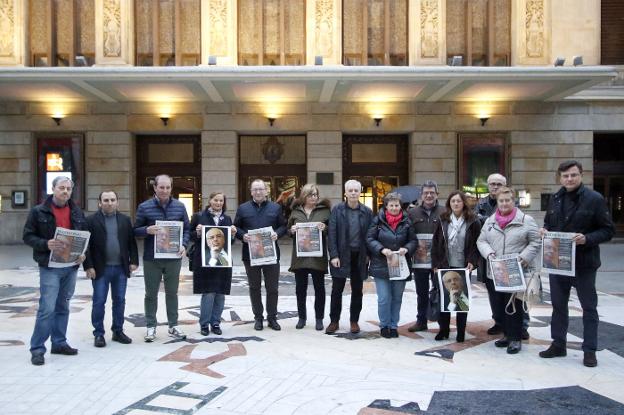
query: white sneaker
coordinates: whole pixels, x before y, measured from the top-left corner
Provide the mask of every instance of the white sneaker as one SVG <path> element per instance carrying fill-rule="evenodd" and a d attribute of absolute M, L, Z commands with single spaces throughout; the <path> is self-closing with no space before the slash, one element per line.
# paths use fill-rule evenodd
<path fill-rule="evenodd" d="M 147 327 L 147 331 L 145 336 L 144 337 L 145 342 L 153 342 L 155 338 L 156 328 L 157 327 Z"/>
<path fill-rule="evenodd" d="M 174 327 L 169 328 L 168 333 L 170 337 L 177 339 L 182 340 L 186 339 L 186 334 L 181 331 L 178 326 L 174 326 Z"/>

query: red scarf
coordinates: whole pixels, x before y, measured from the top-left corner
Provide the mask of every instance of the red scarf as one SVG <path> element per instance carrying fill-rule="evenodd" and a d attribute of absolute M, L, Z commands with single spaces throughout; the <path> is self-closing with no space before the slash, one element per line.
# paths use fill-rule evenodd
<path fill-rule="evenodd" d="M 392 230 L 396 230 L 397 227 L 399 223 L 402 219 L 403 218 L 403 214 L 402 210 L 397 216 L 391 215 L 386 209 L 385 214 L 385 218 Z"/>
<path fill-rule="evenodd" d="M 517 212 L 517 208 L 515 206 L 512 211 L 510 213 L 506 215 L 502 215 L 499 210 L 499 209 L 496 210 L 495 217 L 496 222 L 498 223 L 501 229 L 504 229 L 515 217 Z"/>

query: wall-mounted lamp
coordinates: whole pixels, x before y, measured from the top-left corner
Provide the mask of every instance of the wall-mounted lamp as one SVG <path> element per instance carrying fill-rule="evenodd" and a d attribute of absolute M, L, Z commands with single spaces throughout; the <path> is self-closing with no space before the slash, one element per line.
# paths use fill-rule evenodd
<path fill-rule="evenodd" d="M 267 122 L 268 121 L 270 126 L 272 127 L 273 126 L 275 121 L 276 121 L 276 117 L 272 116 L 268 116 L 267 118 Z"/>
<path fill-rule="evenodd" d="M 160 117 L 161 120 L 164 126 L 167 126 L 168 124 L 168 120 L 169 122 L 170 117 L 166 115 L 164 115 Z"/>
<path fill-rule="evenodd" d="M 565 62 L 565 58 L 561 57 L 557 57 L 554 62 L 554 67 L 563 66 Z"/>
<path fill-rule="evenodd" d="M 583 57 L 579 55 L 580 56 L 574 56 L 573 59 L 573 64 L 574 66 L 578 66 L 583 65 Z"/>
<path fill-rule="evenodd" d="M 376 127 L 379 127 L 383 118 L 382 116 L 377 115 L 373 117 L 374 122 Z"/>
<path fill-rule="evenodd" d="M 62 114 L 55 114 L 51 117 L 54 122 L 55 122 L 57 126 L 60 126 L 61 122 L 61 121 L 64 117 L 64 115 Z"/>
<path fill-rule="evenodd" d="M 529 191 L 527 190 L 521 190 L 519 191 L 518 192 L 518 201 L 519 205 L 521 208 L 525 208 L 530 207 L 531 201 L 531 195 Z"/>
<path fill-rule="evenodd" d="M 481 123 L 482 128 L 486 124 L 490 117 L 488 116 L 480 116 L 479 119 Z"/>

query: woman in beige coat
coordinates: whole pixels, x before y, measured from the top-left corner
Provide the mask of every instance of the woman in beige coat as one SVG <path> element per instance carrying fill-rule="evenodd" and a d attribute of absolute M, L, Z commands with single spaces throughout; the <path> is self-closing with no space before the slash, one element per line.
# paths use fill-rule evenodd
<path fill-rule="evenodd" d="M 515 207 L 515 195 L 513 189 L 503 186 L 497 193 L 497 211 L 485 221 L 477 242 L 477 246 L 482 256 L 488 259 L 487 277 L 492 279 L 489 261 L 506 254 L 518 254 L 525 274 L 529 273 L 531 266 L 537 255 L 540 247 L 540 240 L 538 228 L 535 220 Z M 504 309 L 500 311 L 500 315 L 505 315 L 504 326 L 504 337 L 494 343 L 498 347 L 507 347 L 507 353 L 512 354 L 518 353 L 521 349 L 521 340 L 523 313 L 523 301 L 521 296 L 514 299 L 514 308 L 509 303 L 514 293 L 502 292 L 495 292 L 500 297 L 498 302 Z M 513 313 L 509 313 L 511 307 Z"/>

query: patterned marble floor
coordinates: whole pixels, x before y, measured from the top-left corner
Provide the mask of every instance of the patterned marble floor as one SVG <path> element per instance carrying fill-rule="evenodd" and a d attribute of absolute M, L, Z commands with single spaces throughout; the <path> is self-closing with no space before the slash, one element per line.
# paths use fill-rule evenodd
<path fill-rule="evenodd" d="M 245 278 L 238 267 L 232 295 L 226 298 L 222 336 L 201 336 L 197 322 L 200 297 L 193 295 L 190 276 L 184 275 L 180 288 L 180 323 L 189 336 L 186 341 L 172 341 L 162 325 L 153 344 L 144 343 L 143 280 L 139 275 L 129 280 L 125 332 L 135 340 L 130 346 L 109 341 L 105 349 L 94 348 L 90 322 L 92 284 L 80 276 L 72 303 L 68 337 L 71 345 L 81 350 L 77 356 L 46 355 L 46 364 L 40 368 L 30 365 L 28 347 L 37 306 L 38 274 L 35 267 L 0 271 L 0 414 L 272 414 L 516 414 L 624 414 L 624 297 L 600 293 L 599 312 L 601 316 L 599 366 L 591 370 L 582 365 L 580 308 L 574 296 L 571 306 L 570 346 L 567 357 L 547 360 L 536 355 L 549 344 L 550 305 L 546 302 L 531 309 L 531 340 L 524 343 L 521 353 L 512 357 L 493 345 L 498 336 L 488 336 L 486 330 L 491 324 L 486 292 L 481 284 L 473 284 L 473 306 L 469 316 L 466 343 L 455 343 L 453 332 L 449 341 L 435 342 L 437 324 L 431 322 L 429 332 L 414 334 L 406 331 L 416 315 L 415 287 L 410 283 L 404 295 L 399 339 L 386 339 L 379 337 L 375 288 L 373 282 L 366 282 L 360 335 L 347 334 L 349 301 L 345 299 L 340 331 L 334 336 L 315 331 L 312 324 L 296 331 L 297 317 L 293 278 L 284 272 L 280 289 L 279 309 L 282 331 L 254 331 Z M 160 294 L 159 321 L 165 320 L 164 294 Z M 308 313 L 312 315 L 313 297 L 308 297 Z M 110 305 L 107 305 L 106 327 L 110 326 Z"/>

